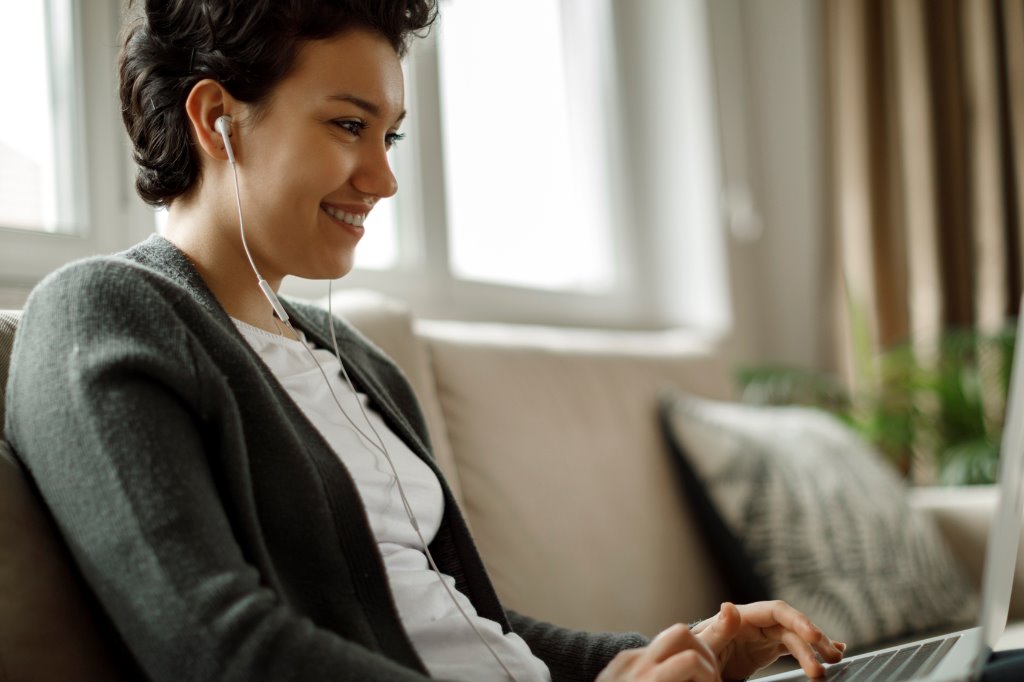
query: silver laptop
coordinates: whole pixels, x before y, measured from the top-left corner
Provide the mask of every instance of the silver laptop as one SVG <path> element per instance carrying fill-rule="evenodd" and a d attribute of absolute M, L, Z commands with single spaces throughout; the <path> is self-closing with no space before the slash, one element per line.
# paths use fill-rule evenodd
<path fill-rule="evenodd" d="M 825 680 L 841 682 L 886 682 L 891 681 L 966 682 L 980 679 L 982 671 L 1007 623 L 1013 577 L 1021 528 L 1022 506 L 1022 477 L 1024 473 L 1024 369 L 1024 300 L 1022 300 L 1000 457 L 999 500 L 990 532 L 985 561 L 979 625 L 969 629 L 855 656 L 827 668 Z M 758 682 L 808 679 L 800 670 L 759 678 Z"/>

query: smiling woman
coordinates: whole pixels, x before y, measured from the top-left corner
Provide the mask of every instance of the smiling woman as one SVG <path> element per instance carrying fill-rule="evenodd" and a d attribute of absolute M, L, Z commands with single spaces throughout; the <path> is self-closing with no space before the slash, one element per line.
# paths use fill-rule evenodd
<path fill-rule="evenodd" d="M 789 650 L 812 676 L 843 649 L 786 604 L 724 605 L 720 614 L 692 629 L 674 625 L 652 642 L 639 635 L 571 631 L 503 609 L 455 499 L 436 463 L 417 398 L 396 364 L 344 322 L 315 307 L 276 296 L 284 276 L 336 279 L 349 273 L 367 214 L 399 189 L 387 158 L 406 113 L 401 58 L 411 37 L 434 22 L 434 0 L 147 0 L 127 27 L 120 62 L 122 113 L 138 165 L 137 191 L 149 204 L 168 207 L 165 231 L 120 254 L 75 262 L 46 277 L 29 298 L 16 337 L 7 392 L 6 435 L 38 486 L 110 625 L 124 643 L 126 664 L 148 680 L 500 680 L 713 680 L 745 677 Z"/>

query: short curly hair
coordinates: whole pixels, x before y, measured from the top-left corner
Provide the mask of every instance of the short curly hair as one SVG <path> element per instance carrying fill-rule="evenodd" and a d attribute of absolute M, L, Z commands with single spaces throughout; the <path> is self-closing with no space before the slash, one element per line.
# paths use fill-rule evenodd
<path fill-rule="evenodd" d="M 122 115 L 137 165 L 136 189 L 143 200 L 154 206 L 166 206 L 195 187 L 199 177 L 199 161 L 191 138 L 185 102 L 194 85 L 205 77 L 219 81 L 236 99 L 259 106 L 293 67 L 302 42 L 328 38 L 355 27 L 372 29 L 387 39 L 400 57 L 405 56 L 411 37 L 427 31 L 437 17 L 437 0 L 145 0 L 135 7 L 130 2 L 118 61 Z"/>

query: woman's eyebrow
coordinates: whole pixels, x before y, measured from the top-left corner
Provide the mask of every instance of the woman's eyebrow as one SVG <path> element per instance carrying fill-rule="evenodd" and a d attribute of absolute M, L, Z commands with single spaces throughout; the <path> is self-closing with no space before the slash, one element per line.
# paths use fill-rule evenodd
<path fill-rule="evenodd" d="M 381 109 L 377 104 L 351 94 L 334 94 L 326 96 L 329 101 L 341 101 L 353 104 L 363 110 L 376 117 L 381 117 Z M 407 112 L 403 110 L 396 120 L 396 123 L 401 122 L 405 117 Z"/>

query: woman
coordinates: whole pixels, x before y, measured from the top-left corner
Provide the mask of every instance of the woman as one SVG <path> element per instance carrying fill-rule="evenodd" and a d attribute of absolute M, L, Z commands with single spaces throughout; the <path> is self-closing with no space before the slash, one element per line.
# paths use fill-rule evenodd
<path fill-rule="evenodd" d="M 788 651 L 814 676 L 843 651 L 787 604 L 724 605 L 718 615 L 691 628 L 676 624 L 655 638 L 568 631 L 501 608 L 458 508 L 432 459 L 424 423 L 412 392 L 395 366 L 349 327 L 314 308 L 275 298 L 283 276 L 334 279 L 349 272 L 367 213 L 398 189 L 386 159 L 405 113 L 401 59 L 410 36 L 433 23 L 436 0 L 150 0 L 127 30 L 120 61 L 122 110 L 139 168 L 137 189 L 146 202 L 169 208 L 166 231 L 122 254 L 75 263 L 50 276 L 33 292 L 20 325 L 11 367 L 7 434 L 37 482 L 93 592 L 144 678 L 154 680 L 466 680 L 710 680 L 743 678 Z"/>

